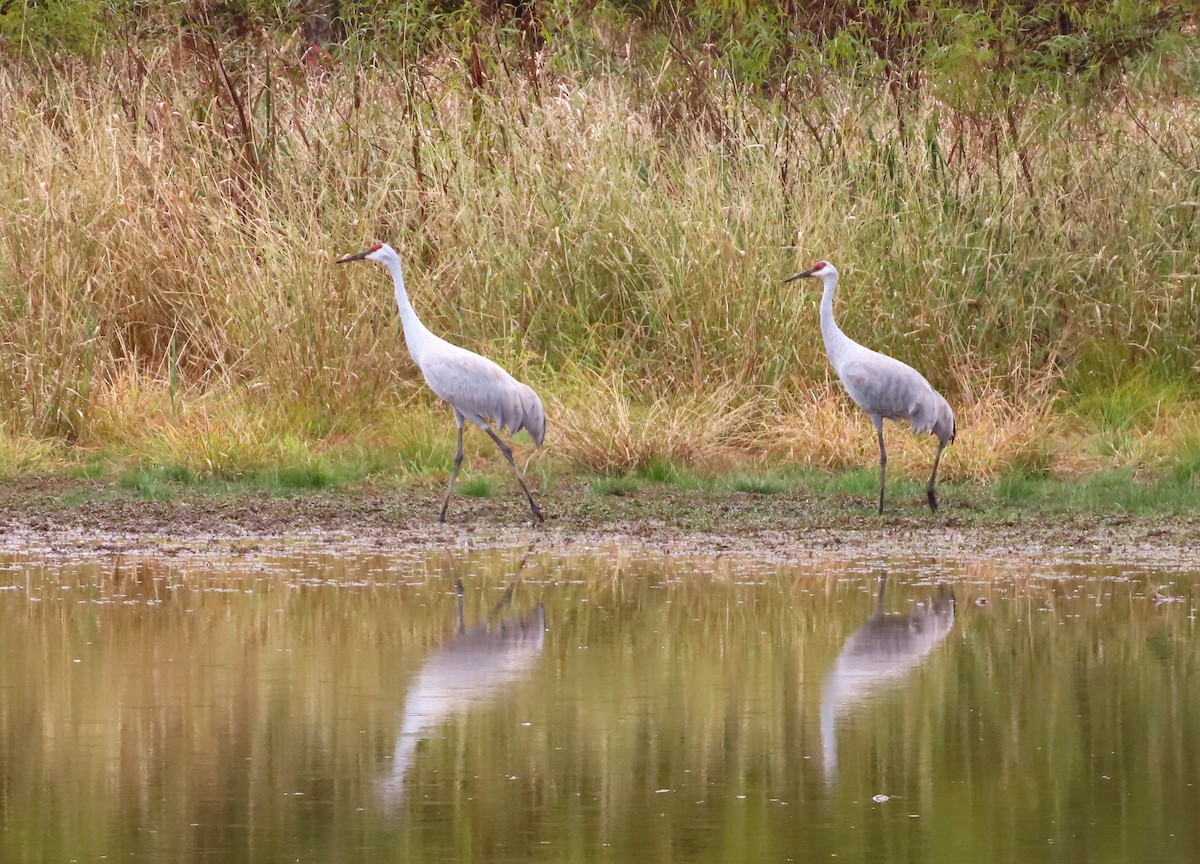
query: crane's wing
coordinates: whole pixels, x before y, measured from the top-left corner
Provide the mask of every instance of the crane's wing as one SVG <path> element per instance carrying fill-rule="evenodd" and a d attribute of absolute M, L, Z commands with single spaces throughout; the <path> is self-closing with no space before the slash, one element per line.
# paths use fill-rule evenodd
<path fill-rule="evenodd" d="M 543 443 L 545 430 L 545 414 L 540 398 L 529 386 L 518 381 L 493 361 L 465 349 L 444 342 L 422 358 L 422 372 L 430 388 L 472 422 L 482 427 L 489 422 L 513 434 L 525 428 L 538 446 Z"/>
<path fill-rule="evenodd" d="M 866 352 L 842 365 L 840 376 L 847 391 L 856 404 L 869 414 L 891 419 L 907 419 L 916 433 L 934 431 L 940 438 L 953 438 L 954 419 L 948 404 L 920 373 L 905 363 L 877 352 Z"/>

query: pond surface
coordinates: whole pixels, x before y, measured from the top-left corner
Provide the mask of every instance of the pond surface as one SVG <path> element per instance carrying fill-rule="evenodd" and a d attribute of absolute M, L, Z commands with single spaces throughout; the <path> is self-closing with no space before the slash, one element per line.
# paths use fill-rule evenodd
<path fill-rule="evenodd" d="M 34 560 L 0 559 L 0 860 L 7 862 L 434 862 L 438 861 L 653 862 L 868 860 L 875 862 L 1195 861 L 1200 847 L 1200 573 L 1091 563 L 1032 566 L 1028 562 L 895 560 L 879 563 L 814 557 L 791 565 L 628 556 L 611 549 L 571 558 L 519 549 L 382 556 L 368 553 Z"/>

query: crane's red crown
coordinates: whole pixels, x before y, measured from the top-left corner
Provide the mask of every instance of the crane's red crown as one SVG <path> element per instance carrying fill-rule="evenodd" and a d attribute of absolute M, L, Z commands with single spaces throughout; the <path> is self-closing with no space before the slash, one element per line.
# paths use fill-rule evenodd
<path fill-rule="evenodd" d="M 381 249 L 385 245 L 381 242 L 375 242 L 367 252 L 367 254 L 373 253 Z"/>
<path fill-rule="evenodd" d="M 819 260 L 813 264 L 811 270 L 815 271 L 823 268 L 828 266 L 828 262 L 823 260 Z"/>

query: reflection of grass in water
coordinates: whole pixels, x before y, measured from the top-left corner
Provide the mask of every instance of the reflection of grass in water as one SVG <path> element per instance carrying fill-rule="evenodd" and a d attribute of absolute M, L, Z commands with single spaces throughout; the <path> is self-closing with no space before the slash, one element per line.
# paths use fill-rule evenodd
<path fill-rule="evenodd" d="M 228 738 L 243 743 L 223 796 L 241 812 L 280 798 L 280 784 L 303 775 L 337 790 L 345 781 L 357 807 L 365 782 L 386 773 L 408 690 L 425 657 L 452 640 L 455 600 L 444 551 L 403 559 L 406 584 L 359 588 L 380 578 L 381 558 L 331 554 L 295 558 L 287 569 L 263 571 L 258 561 L 187 559 L 91 563 L 68 570 L 38 604 L 2 591 L 0 637 L 0 657 L 23 658 L 7 667 L 0 746 L 8 753 L 25 741 L 30 755 L 10 761 L 9 816 L 50 836 L 112 856 L 112 838 L 93 839 L 86 825 L 124 825 L 128 796 L 152 779 L 183 801 L 212 793 L 206 742 Z M 518 586 L 510 607 L 520 613 L 543 601 L 550 633 L 545 656 L 502 696 L 504 708 L 463 713 L 424 743 L 406 781 L 473 819 L 442 821 L 424 807 L 409 851 L 427 858 L 450 842 L 520 843 L 531 813 L 539 817 L 539 837 L 564 848 L 601 818 L 616 860 L 647 860 L 645 846 L 632 841 L 651 812 L 660 831 L 684 832 L 694 825 L 696 797 L 653 790 L 702 778 L 705 818 L 735 860 L 771 860 L 770 850 L 799 844 L 808 821 L 779 818 L 783 801 L 798 802 L 817 772 L 815 715 L 821 677 L 874 608 L 875 575 L 847 578 L 845 562 L 806 561 L 749 572 L 737 561 L 635 557 L 617 550 L 569 559 L 535 552 L 521 574 L 536 580 L 552 571 L 555 581 Z M 977 843 L 1010 838 L 1014 822 L 1080 819 L 1078 790 L 1121 765 L 1122 818 L 1092 826 L 1092 840 L 1117 843 L 1133 827 L 1173 818 L 1186 802 L 1187 765 L 1200 735 L 1195 689 L 1179 685 L 1200 673 L 1200 661 L 1185 603 L 1156 607 L 1147 596 L 1153 585 L 1121 568 L 1080 570 L 1058 579 L 1047 561 L 1034 578 L 1018 567 L 970 560 L 968 581 L 954 585 L 961 615 L 950 638 L 883 697 L 854 705 L 841 733 L 838 801 L 868 800 L 882 775 L 901 801 L 919 801 L 925 821 Z M 454 556 L 464 582 L 467 626 L 485 621 L 521 556 L 510 549 Z M 333 863 L 346 821 L 315 842 L 298 807 L 246 829 L 258 846 L 292 834 L 318 846 Z M 895 614 L 935 595 L 927 574 L 894 567 L 885 608 Z M 546 788 L 604 789 L 605 804 L 561 820 L 536 792 Z M 355 818 L 352 829 L 374 844 L 395 826 Z M 156 849 L 195 841 L 181 823 L 165 827 Z M 822 828 L 855 837 L 861 806 Z M 170 754 L 157 745 L 183 728 L 198 744 Z M 242 758 L 271 760 L 272 771 L 244 772 Z M 1015 783 L 1032 792 L 995 811 Z M 647 784 L 643 769 L 652 744 L 656 781 Z M 80 715 L 89 717 L 89 736 L 70 734 Z M 548 760 L 546 740 L 570 737 Z M 139 723 L 129 723 L 128 704 L 142 705 Z M 339 589 L 295 588 L 297 578 Z M 67 806 L 46 808 L 47 787 Z M 49 756 L 27 742 L 54 740 Z M 120 795 L 89 794 L 107 781 Z M 103 639 L 83 639 L 100 622 Z"/>

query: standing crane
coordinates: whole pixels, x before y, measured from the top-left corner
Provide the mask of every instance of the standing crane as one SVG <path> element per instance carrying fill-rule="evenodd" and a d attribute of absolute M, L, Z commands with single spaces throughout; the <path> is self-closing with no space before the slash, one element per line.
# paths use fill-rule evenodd
<path fill-rule="evenodd" d="M 544 443 L 545 415 L 541 401 L 533 389 L 515 379 L 497 364 L 475 353 L 445 341 L 429 331 L 418 318 L 409 300 L 404 283 L 401 261 L 397 252 L 388 244 L 377 243 L 365 251 L 338 259 L 338 264 L 363 259 L 378 262 L 388 269 L 393 277 L 395 293 L 407 348 L 431 390 L 452 407 L 457 425 L 457 448 L 447 490 L 438 521 L 444 522 L 463 457 L 463 420 L 473 422 L 489 435 L 506 458 L 529 504 L 534 521 L 541 522 L 544 516 L 521 476 L 510 448 L 494 431 L 491 424 L 514 435 L 522 429 L 527 430 L 538 448 Z"/>
<path fill-rule="evenodd" d="M 935 485 L 939 462 L 944 448 L 955 439 L 956 429 L 954 415 L 948 403 L 915 369 L 900 361 L 860 345 L 845 335 L 834 321 L 833 300 L 838 281 L 838 272 L 830 262 L 819 261 L 811 267 L 784 280 L 788 282 L 811 277 L 819 278 L 824 283 L 820 311 L 820 326 L 828 359 L 852 400 L 869 415 L 876 429 L 880 453 L 879 515 L 883 513 L 885 476 L 887 459 L 883 433 L 883 419 L 908 420 L 916 434 L 931 432 L 938 438 L 939 444 L 926 491 L 930 509 L 936 513 L 938 506 Z"/>

